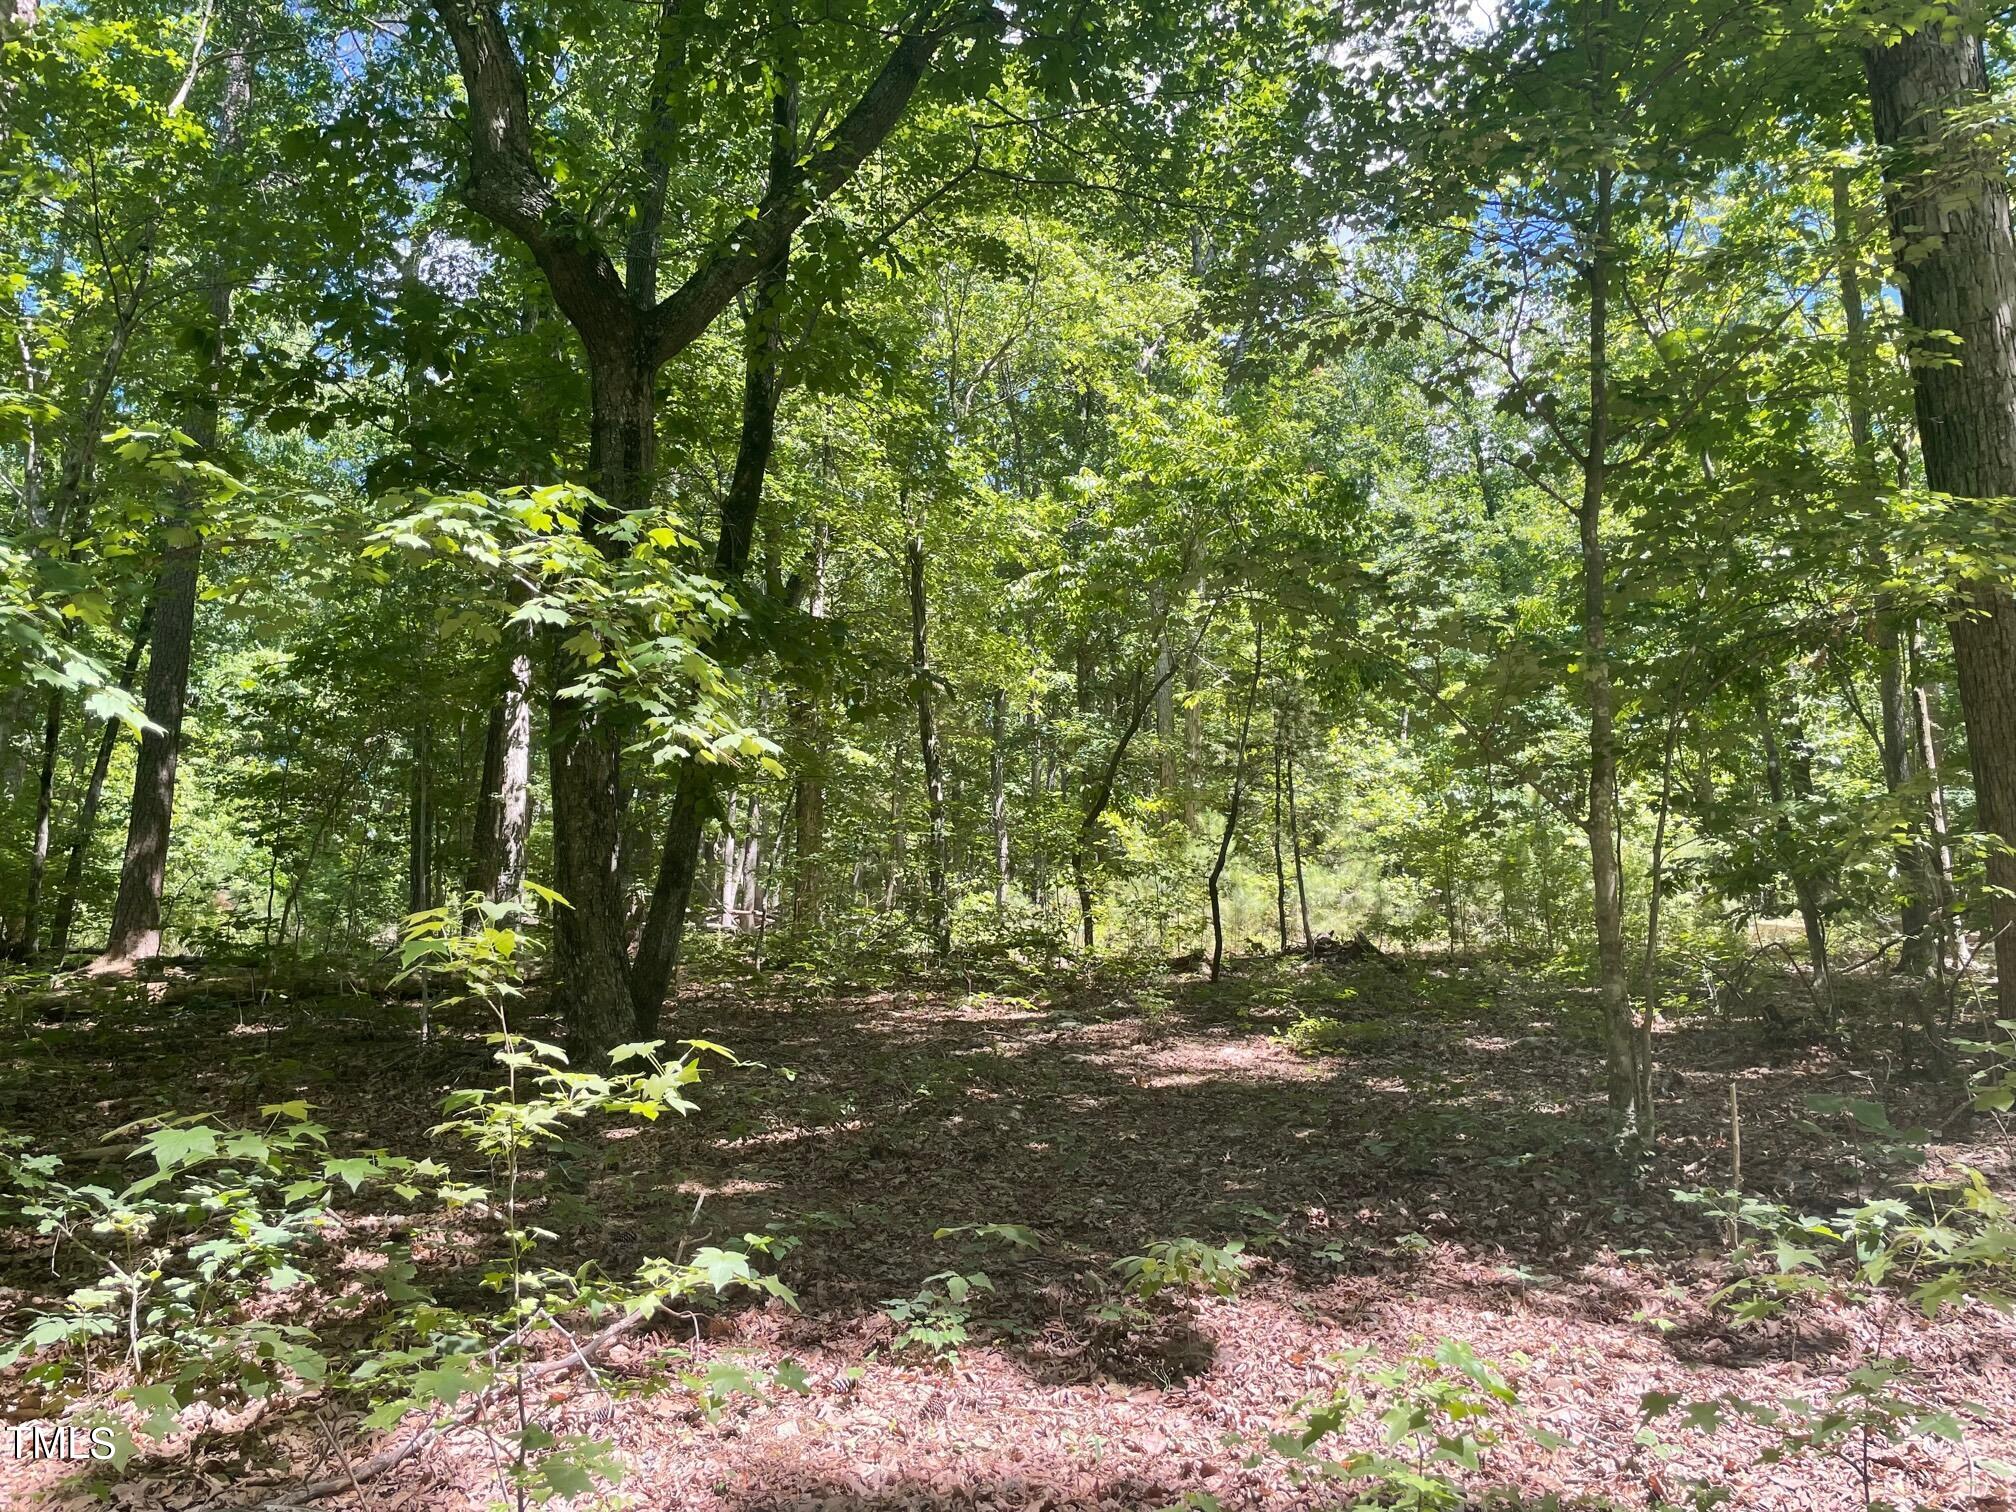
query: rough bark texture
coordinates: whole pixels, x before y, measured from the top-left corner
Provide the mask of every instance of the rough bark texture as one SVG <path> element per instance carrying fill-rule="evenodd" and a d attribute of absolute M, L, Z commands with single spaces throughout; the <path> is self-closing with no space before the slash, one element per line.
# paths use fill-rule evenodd
<path fill-rule="evenodd" d="M 1934 490 L 1964 498 L 1995 499 L 2016 495 L 2016 250 L 2003 165 L 1977 147 L 1973 135 L 1948 131 L 1947 110 L 1986 102 L 1987 80 L 1979 39 L 1940 16 L 1891 46 L 1871 49 L 1865 59 L 1877 140 L 1886 148 L 1887 203 L 1906 318 L 1922 332 L 1948 332 L 1958 342 L 1928 336 L 1925 343 L 1948 361 L 1913 361 L 1916 412 L 1927 482 Z M 2003 585 L 1978 580 L 1961 586 L 1952 627 L 1959 696 L 1967 730 L 1981 828 L 2009 843 L 2016 838 L 2016 601 Z M 2002 850 L 1988 861 L 1993 932 L 1998 942 L 2016 930 L 2016 856 Z M 2016 971 L 2000 969 L 2004 952 L 1998 947 L 1999 1002 L 2003 1016 L 2016 1016 Z"/>
<path fill-rule="evenodd" d="M 531 717 L 532 657 L 522 638 L 514 635 L 506 646 L 501 686 L 491 707 L 486 728 L 483 767 L 472 834 L 465 889 L 497 902 L 515 898 L 523 882 L 530 822 Z"/>

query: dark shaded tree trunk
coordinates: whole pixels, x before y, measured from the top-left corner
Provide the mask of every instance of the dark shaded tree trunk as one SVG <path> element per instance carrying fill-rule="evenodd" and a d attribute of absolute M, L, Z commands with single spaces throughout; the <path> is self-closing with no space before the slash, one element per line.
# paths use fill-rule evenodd
<path fill-rule="evenodd" d="M 86 862 L 120 726 L 116 719 L 107 719 L 101 732 L 93 764 L 81 802 L 51 929 L 50 952 L 59 961 L 67 953 Z M 140 659 L 150 636 L 151 622 L 144 611 L 131 641 L 119 684 L 122 691 L 130 691 L 136 677 Z"/>
<path fill-rule="evenodd" d="M 1299 828 L 1295 779 L 1295 750 L 1292 740 L 1286 754 L 1285 769 L 1290 841 L 1301 927 L 1303 949 L 1308 950 L 1313 942 Z"/>
<path fill-rule="evenodd" d="M 1765 695 L 1759 694 L 1755 706 L 1765 755 L 1768 792 L 1781 814 L 1776 824 L 1781 850 L 1796 850 L 1794 831 L 1783 811 L 1788 789 L 1788 764 L 1792 793 L 1803 800 L 1810 798 L 1812 788 L 1810 758 L 1802 732 L 1794 721 L 1792 728 L 1794 745 L 1791 763 L 1786 761 L 1779 737 L 1779 721 Z M 1831 1027 L 1835 1016 L 1820 884 L 1805 861 L 1793 857 L 1787 864 L 1807 943 L 1814 996 Z"/>
<path fill-rule="evenodd" d="M 942 767 L 928 646 L 928 609 L 925 571 L 926 559 L 921 532 L 913 531 L 905 542 L 906 581 L 911 633 L 911 681 L 917 717 L 929 828 L 927 862 L 931 938 L 935 955 L 941 959 L 950 953 L 950 906 L 948 874 L 948 838 Z"/>
<path fill-rule="evenodd" d="M 1261 623 L 1256 616 L 1254 639 L 1254 665 L 1242 719 L 1238 752 L 1220 843 L 1207 881 L 1213 942 L 1209 963 L 1209 979 L 1215 982 L 1220 978 L 1223 960 L 1223 943 L 1221 883 L 1240 817 L 1248 762 L 1251 719 L 1262 670 L 1264 641 Z"/>
<path fill-rule="evenodd" d="M 433 800 L 433 728 L 431 720 L 423 718 L 414 731 L 409 776 L 407 913 L 416 914 L 434 907 L 432 880 Z"/>
<path fill-rule="evenodd" d="M 201 544 L 194 497 L 183 496 L 184 515 L 163 533 L 164 549 L 148 612 L 153 626 L 145 690 L 145 711 L 152 728 L 143 732 L 138 752 L 125 851 L 106 949 L 92 969 L 119 971 L 159 954 L 162 898 L 171 833 L 198 596 Z M 223 349 L 235 290 L 225 253 L 218 249 L 208 261 L 209 294 L 205 354 L 195 399 L 182 427 L 205 457 L 217 448 L 224 379 Z M 227 79 L 220 110 L 219 150 L 225 159 L 235 158 L 251 88 L 251 58 L 246 49 L 237 46 L 226 59 Z"/>
<path fill-rule="evenodd" d="M 1614 691 L 1611 680 L 1606 620 L 1607 566 L 1602 527 L 1611 438 L 1608 369 L 1608 314 L 1614 169 L 1598 169 L 1595 214 L 1584 273 L 1589 299 L 1589 414 L 1582 494 L 1578 511 L 1582 598 L 1582 653 L 1590 722 L 1590 768 L 1586 829 L 1590 853 L 1597 952 L 1597 984 L 1605 1026 L 1608 1100 L 1612 1133 L 1651 1139 L 1649 1038 L 1634 1021 L 1629 994 L 1617 815 L 1619 800 Z"/>
<path fill-rule="evenodd" d="M 1277 913 L 1278 948 L 1284 955 L 1289 947 L 1286 872 L 1283 847 L 1283 721 L 1278 703 L 1274 711 L 1273 754 L 1272 849 L 1274 866 Z"/>
<path fill-rule="evenodd" d="M 1928 486 L 1955 497 L 1989 499 L 2016 495 L 2016 255 L 2004 165 L 1973 126 L 1955 131 L 1949 111 L 1988 105 L 1990 95 L 1980 39 L 1940 12 L 1893 45 L 1868 50 L 1865 59 L 1876 138 L 1886 149 L 1886 198 L 1906 319 L 1920 331 L 1949 333 L 1959 342 L 1929 338 L 1941 360 L 1912 362 L 1916 415 Z M 2016 602 L 2005 585 L 1983 577 L 1960 586 L 1952 629 L 1960 702 L 1967 730 L 1981 828 L 2002 841 L 1987 863 L 2001 1016 L 2016 1017 L 2016 971 L 2006 967 L 2016 948 L 2004 943 L 2016 926 L 2016 739 Z"/>
<path fill-rule="evenodd" d="M 990 696 L 990 800 L 989 809 L 995 861 L 995 907 L 998 914 L 1006 910 L 1010 875 L 1010 845 L 1006 800 L 1006 690 L 995 689 Z"/>

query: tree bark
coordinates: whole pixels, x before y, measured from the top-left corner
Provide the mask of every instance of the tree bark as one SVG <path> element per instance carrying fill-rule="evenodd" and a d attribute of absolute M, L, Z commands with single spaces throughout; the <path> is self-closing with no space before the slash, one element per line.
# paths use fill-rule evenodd
<path fill-rule="evenodd" d="M 1286 791 L 1288 810 L 1290 844 L 1293 861 L 1303 947 L 1305 951 L 1311 948 L 1313 941 L 1299 832 L 1295 779 L 1294 746 L 1291 741 L 1286 754 Z"/>
<path fill-rule="evenodd" d="M 65 699 L 63 689 L 53 688 L 47 693 L 30 856 L 30 867 L 18 955 L 25 959 L 35 956 L 40 932 L 40 909 L 51 839 L 55 771 L 63 727 Z"/>
<path fill-rule="evenodd" d="M 2004 166 L 1972 128 L 1954 132 L 1948 111 L 1988 103 L 1990 95 L 1980 39 L 1942 12 L 1892 45 L 1870 49 L 1864 56 L 1876 136 L 1886 150 L 1886 198 L 1906 318 L 1921 332 L 1949 332 L 1959 345 L 1935 338 L 1938 361 L 1914 360 L 1915 407 L 1927 482 L 1937 492 L 1973 500 L 2016 496 L 2016 252 Z M 2016 925 L 2016 738 L 2016 601 L 2005 586 L 1985 576 L 1959 585 L 1952 629 L 1959 694 L 1974 775 L 1980 827 L 2001 841 L 1986 863 L 2001 1015 L 2016 1018 L 2016 972 L 2003 964 L 2016 950 L 2002 945 Z"/>
<path fill-rule="evenodd" d="M 950 954 L 950 907 L 947 852 L 948 839 L 941 757 L 929 659 L 924 543 L 920 531 L 913 531 L 904 543 L 911 637 L 911 679 L 917 717 L 929 830 L 927 864 L 931 937 L 934 955 L 940 959 Z"/>
<path fill-rule="evenodd" d="M 498 903 L 517 898 L 524 879 L 530 823 L 532 655 L 526 638 L 514 629 L 506 632 L 501 684 L 486 723 L 482 776 L 475 811 L 465 889 Z"/>
<path fill-rule="evenodd" d="M 1597 952 L 1597 984 L 1606 1032 L 1608 1101 L 1613 1134 L 1649 1138 L 1650 1110 L 1640 1093 L 1648 1078 L 1641 1054 L 1643 1039 L 1633 1021 L 1628 986 L 1620 852 L 1616 821 L 1619 798 L 1618 763 L 1614 726 L 1615 695 L 1611 682 L 1606 620 L 1607 569 L 1602 530 L 1610 441 L 1608 358 L 1608 315 L 1614 170 L 1606 166 L 1597 170 L 1596 207 L 1584 273 L 1589 295 L 1589 413 L 1582 496 L 1578 511 L 1583 603 L 1582 650 L 1590 718 L 1587 835 L 1590 850 Z"/>
<path fill-rule="evenodd" d="M 1806 862 L 1792 855 L 1786 862 L 1808 947 L 1814 996 L 1831 1028 L 1834 1020 L 1833 994 L 1819 884 Z M 1796 837 L 1784 810 L 1787 794 L 1787 767 L 1778 734 L 1779 721 L 1766 695 L 1759 693 L 1755 707 L 1765 754 L 1768 791 L 1779 815 L 1775 828 L 1782 850 L 1792 851 Z M 1811 797 L 1810 757 L 1806 754 L 1803 734 L 1794 724 L 1794 755 L 1790 764 L 1793 794 L 1802 799 Z"/>
<path fill-rule="evenodd" d="M 51 927 L 50 954 L 59 962 L 67 954 L 83 874 L 120 725 L 116 719 L 107 719 L 101 732 L 94 763 L 79 808 L 64 877 Z M 131 642 L 118 687 L 123 691 L 130 691 L 137 674 L 140 658 L 150 636 L 151 623 L 144 610 Z"/>
<path fill-rule="evenodd" d="M 1286 871 L 1283 848 L 1283 720 L 1278 702 L 1274 711 L 1273 766 L 1272 845 L 1276 889 L 1278 948 L 1284 956 L 1289 948 Z"/>
<path fill-rule="evenodd" d="M 432 868 L 433 808 L 433 730 L 431 718 L 421 718 L 413 733 L 409 776 L 407 914 L 417 914 L 433 908 Z"/>
<path fill-rule="evenodd" d="M 990 756 L 990 820 L 994 850 L 995 872 L 995 906 L 997 914 L 1006 911 L 1010 870 L 1010 839 L 1007 818 L 1006 793 L 1006 691 L 998 688 L 992 692 L 990 700 L 991 749 Z"/>
<path fill-rule="evenodd" d="M 1249 741 L 1252 712 L 1262 671 L 1264 640 L 1262 625 L 1256 614 L 1254 637 L 1254 665 L 1242 719 L 1238 751 L 1223 831 L 1207 884 L 1209 898 L 1213 944 L 1209 964 L 1209 978 L 1214 982 L 1220 979 L 1223 959 L 1222 907 L 1220 885 L 1240 816 L 1249 751 Z"/>
<path fill-rule="evenodd" d="M 162 898 L 171 833 L 199 585 L 201 541 L 194 497 L 184 494 L 183 515 L 163 533 L 164 548 L 150 603 L 152 638 L 145 689 L 145 713 L 152 728 L 141 733 L 125 850 L 107 945 L 93 971 L 122 971 L 159 954 Z M 235 291 L 226 252 L 219 247 L 207 260 L 209 329 L 194 403 L 182 427 L 204 456 L 217 449 L 224 380 L 223 347 Z M 225 161 L 236 156 L 251 89 L 251 58 L 243 46 L 233 48 L 226 60 L 227 79 L 220 108 L 219 149 Z"/>

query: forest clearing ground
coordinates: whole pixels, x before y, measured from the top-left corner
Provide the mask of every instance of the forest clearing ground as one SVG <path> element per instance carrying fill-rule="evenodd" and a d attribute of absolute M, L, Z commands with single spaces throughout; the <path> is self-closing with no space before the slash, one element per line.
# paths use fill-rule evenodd
<path fill-rule="evenodd" d="M 708 1073 L 693 1118 L 667 1127 L 604 1129 L 548 1164 L 535 1220 L 560 1235 L 560 1263 L 592 1259 L 619 1274 L 641 1258 L 768 1229 L 803 1239 L 781 1267 L 800 1305 L 729 1306 L 693 1332 L 624 1341 L 598 1383 L 576 1379 L 550 1405 L 556 1427 L 614 1437 L 638 1507 L 684 1509 L 1153 1507 L 1202 1490 L 1229 1508 L 1314 1505 L 1272 1458 L 1241 1466 L 1305 1395 L 1329 1388 L 1347 1345 L 1397 1358 L 1446 1334 L 1500 1365 L 1563 1448 L 1509 1443 L 1486 1460 L 1489 1480 L 1643 1506 L 1658 1477 L 1713 1472 L 1741 1507 L 1820 1509 L 1852 1505 L 1846 1468 L 1826 1462 L 1755 1467 L 1756 1429 L 1726 1429 L 1664 1464 L 1634 1442 L 1643 1393 L 1820 1393 L 1873 1353 L 1909 1357 L 1942 1396 L 1980 1405 L 1964 1446 L 1914 1444 L 1878 1469 L 1902 1502 L 2006 1509 L 1973 1461 L 2016 1458 L 2016 1327 L 1978 1309 L 1929 1324 L 1903 1305 L 1800 1304 L 1786 1320 L 1735 1331 L 1705 1304 L 1726 1271 L 1710 1224 L 1667 1200 L 1668 1188 L 1726 1185 L 1729 1085 L 1740 1091 L 1746 1187 L 1822 1214 L 1886 1185 L 1858 1144 L 1801 1104 L 1816 1091 L 1882 1096 L 1900 1127 L 1948 1112 L 1951 1092 L 1808 1046 L 1770 1050 L 1753 1025 L 1687 1017 L 1661 1034 L 1663 1146 L 1633 1186 L 1601 1137 L 1600 1053 L 1585 996 L 1500 962 L 1418 960 L 1401 972 L 1248 961 L 1225 983 L 1072 980 L 1009 992 L 787 988 L 746 975 L 687 988 L 667 1021 L 762 1065 Z M 0 1085 L 1 1121 L 64 1153 L 92 1148 L 109 1128 L 170 1107 L 246 1119 L 261 1102 L 301 1096 L 320 1105 L 335 1144 L 422 1152 L 443 1091 L 487 1077 L 473 1020 L 415 1046 L 415 1006 L 368 996 L 250 999 L 243 985 L 197 977 L 157 988 L 143 1015 L 132 987 L 70 1002 L 23 1036 Z M 113 1505 L 177 1507 L 276 1496 L 284 1481 L 338 1464 L 313 1423 L 292 1422 L 132 1466 Z M 1115 1260 L 1177 1237 L 1245 1241 L 1245 1280 L 1237 1295 L 1157 1308 L 1144 1328 L 1095 1321 Z M 949 1364 L 897 1354 L 882 1304 L 950 1268 L 986 1271 L 995 1291 L 974 1294 L 973 1341 Z M 688 1391 L 622 1396 L 621 1381 L 673 1344 L 696 1363 L 801 1364 L 809 1392 L 734 1396 L 711 1424 Z M 480 1440 L 464 1433 L 368 1489 L 362 1505 L 419 1509 L 482 1507 L 496 1489 Z M 416 1230 L 415 1259 L 441 1292 L 472 1291 L 492 1237 Z M 47 1258 L 18 1235 L 4 1249 L 4 1335 L 49 1296 Z M 1933 1156 L 1979 1165 L 2006 1191 L 2010 1151 L 1983 1122 Z M 1328 1016 L 1335 1055 L 1299 1055 L 1278 1034 L 1303 1013 Z M 86 1489 L 8 1465 L 18 1505 L 52 1504 Z M 1024 1224 L 1044 1241 L 1034 1252 L 937 1230 L 984 1223 Z M 37 1407 L 19 1380 L 3 1383 L 18 1421 Z"/>

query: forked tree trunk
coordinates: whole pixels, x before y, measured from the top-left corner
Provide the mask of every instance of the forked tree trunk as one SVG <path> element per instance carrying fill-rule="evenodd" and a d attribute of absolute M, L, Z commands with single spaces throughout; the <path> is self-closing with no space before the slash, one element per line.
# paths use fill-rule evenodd
<path fill-rule="evenodd" d="M 1919 331 L 1952 333 L 1959 346 L 1938 337 L 1928 342 L 1943 360 L 1912 362 L 1916 415 L 1928 485 L 1959 498 L 1994 499 L 2016 495 L 2016 249 L 2004 163 L 1971 123 L 1956 130 L 1949 112 L 1987 107 L 1991 98 L 1980 39 L 1944 12 L 1918 19 L 1918 27 L 1893 45 L 1873 48 L 1864 55 L 1877 140 L 1886 148 L 1887 203 L 1906 318 Z M 2016 1018 L 2016 944 L 2004 945 L 2016 926 L 2016 739 L 2016 602 L 2006 585 L 1985 576 L 1959 585 L 1952 629 L 1958 684 L 1974 775 L 1980 826 L 2002 842 L 1987 861 L 2001 1016 Z"/>

